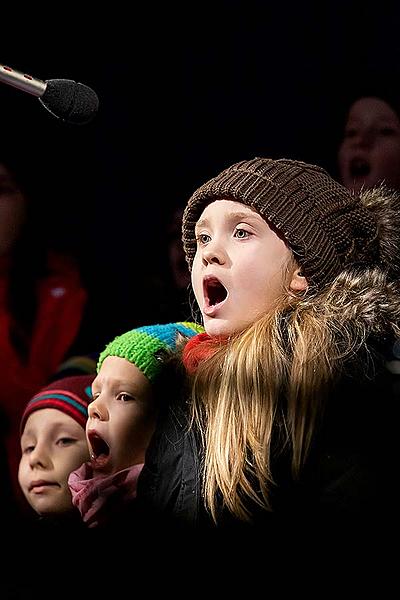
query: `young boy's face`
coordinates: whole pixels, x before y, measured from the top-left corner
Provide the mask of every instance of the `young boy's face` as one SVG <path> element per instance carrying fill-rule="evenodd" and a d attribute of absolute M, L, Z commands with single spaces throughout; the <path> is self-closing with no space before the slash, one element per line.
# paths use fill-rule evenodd
<path fill-rule="evenodd" d="M 88 407 L 89 416 L 86 428 L 87 436 L 91 454 L 91 463 L 95 473 L 112 474 L 129 467 L 144 462 L 144 455 L 154 429 L 156 416 L 155 411 L 152 385 L 143 373 L 136 366 L 125 359 L 109 355 L 104 361 L 99 372 L 92 385 L 93 400 Z"/>
<path fill-rule="evenodd" d="M 68 477 L 71 472 L 76 469 L 89 459 L 89 453 L 84 429 L 71 417 L 57 409 L 45 408 L 33 412 L 27 419 L 21 439 L 22 454 L 19 467 L 18 478 L 21 488 L 27 500 L 34 510 L 41 515 L 57 514 L 67 512 L 72 509 L 71 495 L 68 484 Z"/>

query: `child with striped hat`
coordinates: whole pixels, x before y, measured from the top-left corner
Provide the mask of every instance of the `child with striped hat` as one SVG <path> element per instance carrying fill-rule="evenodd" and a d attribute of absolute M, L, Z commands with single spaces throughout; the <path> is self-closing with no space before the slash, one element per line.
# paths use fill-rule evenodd
<path fill-rule="evenodd" d="M 18 480 L 22 491 L 29 505 L 41 516 L 52 516 L 76 512 L 72 504 L 71 494 L 68 484 L 68 477 L 71 471 L 77 468 L 89 458 L 89 452 L 85 434 L 85 427 L 88 413 L 87 407 L 92 398 L 91 387 L 95 374 L 67 377 L 54 381 L 41 389 L 27 404 L 21 419 L 21 447 L 22 453 L 19 465 Z"/>

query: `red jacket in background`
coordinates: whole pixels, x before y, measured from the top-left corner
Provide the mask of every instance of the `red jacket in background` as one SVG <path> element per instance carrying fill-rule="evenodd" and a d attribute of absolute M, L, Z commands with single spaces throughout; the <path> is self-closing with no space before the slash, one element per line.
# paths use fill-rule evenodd
<path fill-rule="evenodd" d="M 6 422 L 6 434 L 5 441 L 11 478 L 16 495 L 22 498 L 17 479 L 18 467 L 21 453 L 19 425 L 21 416 L 26 403 L 39 389 L 48 382 L 66 356 L 79 331 L 87 298 L 87 293 L 82 284 L 79 272 L 74 263 L 67 257 L 52 254 L 49 260 L 49 274 L 38 281 L 36 290 L 37 296 L 37 313 L 34 324 L 28 361 L 23 363 L 10 342 L 10 331 L 11 317 L 6 305 L 6 300 L 9 281 L 7 265 L 0 263 L 0 407 Z"/>

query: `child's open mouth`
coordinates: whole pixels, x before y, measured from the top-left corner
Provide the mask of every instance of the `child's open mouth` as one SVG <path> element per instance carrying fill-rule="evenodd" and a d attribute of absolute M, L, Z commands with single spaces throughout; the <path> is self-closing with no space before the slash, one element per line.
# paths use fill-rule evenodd
<path fill-rule="evenodd" d="M 353 158 L 350 163 L 350 173 L 353 178 L 366 177 L 368 176 L 371 170 L 370 164 L 366 160 L 359 158 Z"/>
<path fill-rule="evenodd" d="M 203 282 L 204 304 L 204 314 L 210 315 L 215 312 L 218 307 L 227 299 L 228 295 L 228 291 L 225 287 L 216 277 L 212 276 L 206 276 Z"/>
<path fill-rule="evenodd" d="M 97 432 L 88 430 L 88 435 L 89 447 L 90 451 L 91 463 L 93 469 L 100 469 L 104 467 L 108 462 L 110 458 L 110 449 L 107 443 Z"/>

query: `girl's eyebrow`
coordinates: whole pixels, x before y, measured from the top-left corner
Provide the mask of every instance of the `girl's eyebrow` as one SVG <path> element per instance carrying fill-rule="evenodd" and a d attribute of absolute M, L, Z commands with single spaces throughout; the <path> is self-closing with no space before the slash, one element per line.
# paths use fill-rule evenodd
<path fill-rule="evenodd" d="M 208 220 L 203 218 L 204 219 L 201 219 L 196 223 L 195 228 L 196 229 L 200 228 L 205 227 L 207 226 L 209 221 Z"/>
<path fill-rule="evenodd" d="M 240 212 L 235 212 L 227 214 L 227 219 L 230 221 L 237 221 L 239 222 L 243 220 L 245 221 L 251 219 L 257 220 L 262 217 L 255 211 L 238 211 Z M 207 227 L 209 224 L 209 219 L 205 218 L 199 220 L 196 224 L 195 228 L 198 229 L 203 227 Z"/>

